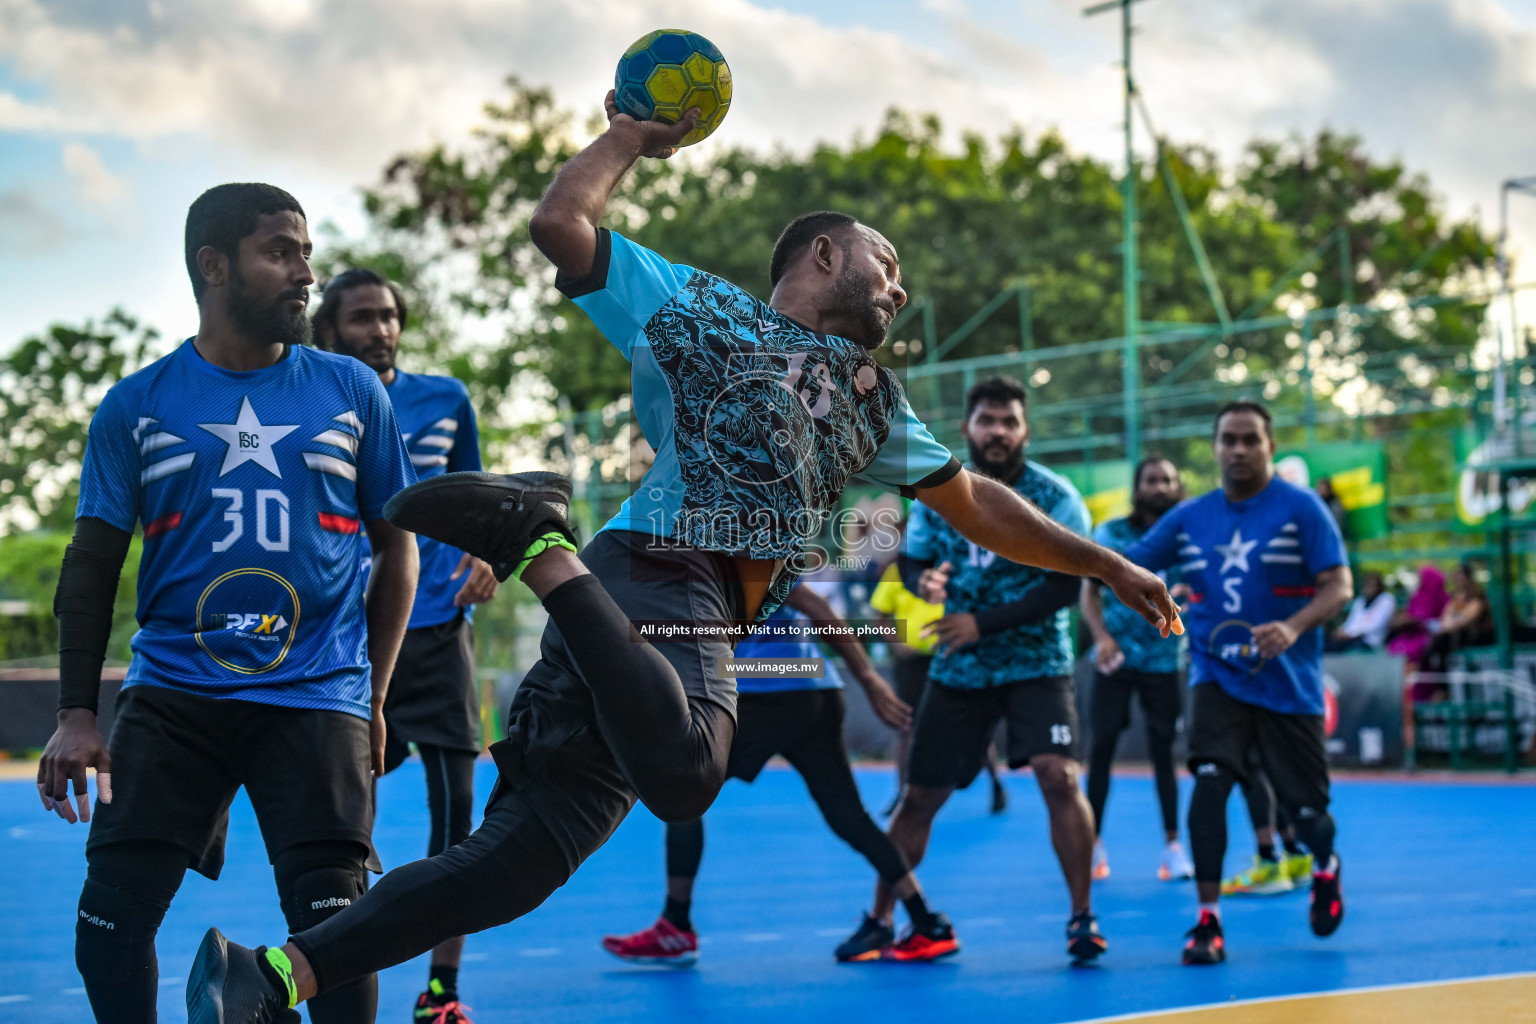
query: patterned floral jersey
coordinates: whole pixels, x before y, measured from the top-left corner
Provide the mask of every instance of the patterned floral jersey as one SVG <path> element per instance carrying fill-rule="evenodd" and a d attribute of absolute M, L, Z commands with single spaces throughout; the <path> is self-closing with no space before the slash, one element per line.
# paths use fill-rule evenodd
<path fill-rule="evenodd" d="M 1180 670 L 1185 645 L 1182 637 L 1162 638 L 1157 630 L 1138 613 L 1127 607 L 1107 587 L 1101 589 L 1104 622 L 1107 630 L 1120 646 L 1128 668 L 1149 673 L 1173 673 Z M 1121 553 L 1141 539 L 1146 531 L 1138 529 L 1128 517 L 1107 520 L 1094 531 L 1093 539 L 1104 546 Z M 1177 570 L 1158 574 L 1172 587 L 1180 578 Z"/>
<path fill-rule="evenodd" d="M 930 666 L 928 678 L 948 687 L 976 689 L 1071 673 L 1073 656 L 1068 610 L 1064 607 L 1046 618 L 983 636 L 976 643 L 955 649 L 941 647 Z M 947 588 L 945 614 L 966 613 L 1017 601 L 1046 577 L 1046 570 L 1012 562 L 967 540 L 920 501 L 914 504 L 905 539 L 907 557 L 917 562 L 936 564 L 948 562 L 954 567 Z M 1077 534 L 1087 535 L 1092 524 L 1085 503 L 1071 482 L 1033 461 L 1026 461 L 1025 469 L 1013 488 L 1054 520 Z"/>
<path fill-rule="evenodd" d="M 656 458 L 635 492 L 603 529 L 636 531 L 705 550 L 762 559 L 786 560 L 757 619 L 765 619 L 783 600 L 798 577 L 800 556 L 835 508 L 845 487 L 856 478 L 911 497 L 917 487 L 936 486 L 960 472 L 960 465 L 914 415 L 897 378 L 854 341 L 817 332 L 781 314 L 732 283 L 693 268 L 673 264 L 618 234 L 602 229 L 592 271 L 581 279 L 558 278 L 557 283 L 631 363 L 634 413 Z"/>

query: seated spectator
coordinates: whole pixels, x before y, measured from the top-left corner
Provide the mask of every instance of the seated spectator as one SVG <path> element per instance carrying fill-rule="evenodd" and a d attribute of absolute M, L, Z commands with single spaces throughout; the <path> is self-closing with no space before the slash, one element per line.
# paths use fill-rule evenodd
<path fill-rule="evenodd" d="M 1343 624 L 1334 629 L 1327 642 L 1326 649 L 1330 654 L 1351 651 L 1379 651 L 1386 642 L 1390 626 L 1397 608 L 1396 598 L 1386 590 L 1382 573 L 1372 571 L 1363 575 L 1361 592 L 1354 600 Z"/>
<path fill-rule="evenodd" d="M 1460 649 L 1491 644 L 1495 639 L 1491 605 L 1485 590 L 1475 579 L 1469 565 L 1461 564 L 1454 573 L 1455 588 L 1438 621 L 1438 628 L 1421 662 L 1426 671 L 1442 673 L 1448 671 L 1452 655 Z"/>
<path fill-rule="evenodd" d="M 1432 638 L 1432 627 L 1436 627 L 1447 603 L 1444 573 L 1434 566 L 1426 565 L 1419 570 L 1418 586 L 1404 608 L 1398 610 L 1393 617 L 1389 630 L 1387 652 L 1404 657 L 1408 672 L 1415 670 Z"/>

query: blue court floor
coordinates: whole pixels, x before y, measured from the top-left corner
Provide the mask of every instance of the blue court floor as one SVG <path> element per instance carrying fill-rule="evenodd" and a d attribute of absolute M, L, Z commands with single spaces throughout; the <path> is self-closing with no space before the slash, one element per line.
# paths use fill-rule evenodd
<path fill-rule="evenodd" d="M 956 961 L 933 965 L 836 965 L 830 953 L 870 900 L 871 871 L 827 831 L 792 771 L 769 768 L 754 787 L 731 782 L 708 817 L 705 861 L 693 913 L 704 942 L 696 971 L 635 969 L 609 958 L 597 945 L 604 932 L 637 930 L 654 920 L 663 898 L 662 826 L 640 808 L 568 884 L 530 917 L 470 939 L 459 988 L 477 1023 L 660 1020 L 748 1022 L 880 1020 L 1065 1022 L 1244 999 L 1536 970 L 1536 785 L 1343 780 L 1335 788 L 1349 914 L 1340 932 L 1326 942 L 1310 935 L 1304 893 L 1225 904 L 1230 962 L 1203 971 L 1178 966 L 1183 931 L 1194 922 L 1193 885 L 1159 883 L 1153 876 L 1160 840 L 1149 778 L 1118 776 L 1106 818 L 1113 877 L 1096 888 L 1096 907 L 1111 947 L 1100 968 L 1071 970 L 1062 954 L 1067 898 L 1049 843 L 1043 807 L 1028 773 L 1010 776 L 1011 809 L 989 817 L 983 786 L 957 794 L 939 818 L 921 877 L 935 905 L 952 916 L 965 947 Z M 74 910 L 84 872 L 84 829 L 43 814 L 31 782 L 0 782 L 0 968 L 0 1021 L 77 1022 L 91 1019 L 71 954 Z M 252 813 L 243 797 L 235 804 L 228 861 L 218 884 L 190 874 L 160 933 L 163 1022 L 183 1021 L 184 974 L 203 930 L 213 923 L 244 944 L 281 942 L 285 931 Z M 424 851 L 427 820 L 421 768 L 414 760 L 380 783 L 381 814 L 375 836 L 387 867 Z M 380 1021 L 404 1021 L 427 973 L 425 957 L 382 974 Z M 1234 795 L 1229 870 L 1248 860 L 1254 850 L 1240 800 Z M 883 807 L 894 788 L 889 770 L 859 772 L 869 806 Z M 480 762 L 476 794 L 488 794 L 494 768 Z"/>

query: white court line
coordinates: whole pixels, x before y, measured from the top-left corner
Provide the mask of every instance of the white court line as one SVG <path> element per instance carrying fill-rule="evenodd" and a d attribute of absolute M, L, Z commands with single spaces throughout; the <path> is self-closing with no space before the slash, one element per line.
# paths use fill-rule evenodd
<path fill-rule="evenodd" d="M 1052 922 L 1059 921 L 1061 915 L 1057 914 L 1035 914 L 1035 920 L 1039 922 Z"/>
<path fill-rule="evenodd" d="M 538 948 L 526 948 L 519 951 L 520 955 L 527 957 L 541 957 L 557 955 L 564 951 L 559 947 L 540 947 Z"/>
<path fill-rule="evenodd" d="M 86 989 L 82 987 L 76 987 L 74 988 L 68 988 L 61 990 L 61 995 L 82 996 L 86 994 Z"/>
<path fill-rule="evenodd" d="M 185 984 L 186 978 L 162 978 L 159 982 L 159 987 L 170 987 Z"/>
<path fill-rule="evenodd" d="M 835 937 L 847 934 L 847 928 L 823 928 L 815 931 L 815 935 L 819 937 Z"/>
<path fill-rule="evenodd" d="M 997 917 L 992 917 L 988 918 L 981 918 L 960 922 L 960 927 L 970 928 L 981 927 L 994 927 L 1006 924 L 1005 919 Z"/>
<path fill-rule="evenodd" d="M 784 937 L 783 933 L 769 932 L 771 933 L 751 933 L 744 936 L 744 941 L 751 942 L 762 942 L 781 941 Z"/>
<path fill-rule="evenodd" d="M 0 996 L 0 1004 L 6 1004 L 17 1003 L 32 1000 L 31 994 L 15 994 L 11 995 Z"/>
<path fill-rule="evenodd" d="M 1324 997 L 1391 992 L 1481 982 L 1536 978 L 1536 972 L 1516 972 L 1476 977 L 1468 977 L 1431 981 L 1384 985 L 1311 992 L 1195 1005 L 1152 1011 L 1147 1011 L 1075 1021 L 1071 1024 L 1115 1024 L 1223 1008 L 1263 1005 Z"/>
<path fill-rule="evenodd" d="M 1143 910 L 1131 909 L 1125 909 L 1104 914 L 1105 918 L 1116 919 L 1140 918 L 1148 916 L 1148 912 Z"/>
<path fill-rule="evenodd" d="M 1525 897 L 1536 896 L 1536 888 L 1521 888 L 1513 891 L 1513 895 L 1521 897 Z"/>
<path fill-rule="evenodd" d="M 471 952 L 462 955 L 461 960 L 468 962 L 478 962 L 487 960 L 490 958 L 489 954 L 482 952 Z"/>

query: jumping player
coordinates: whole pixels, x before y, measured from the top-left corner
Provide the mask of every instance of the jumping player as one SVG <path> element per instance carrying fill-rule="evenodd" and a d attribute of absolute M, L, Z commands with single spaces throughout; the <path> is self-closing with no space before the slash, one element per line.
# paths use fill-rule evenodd
<path fill-rule="evenodd" d="M 472 624 L 474 605 L 492 599 L 499 584 L 487 563 L 422 536 L 418 541 L 420 564 L 418 591 L 383 709 L 387 728 L 386 773 L 402 764 L 414 742 L 425 769 L 430 826 L 427 856 L 433 856 L 467 838 L 472 828 L 474 764 L 480 749 L 480 697 L 474 662 Z M 313 321 L 316 339 L 325 348 L 358 358 L 376 372 L 390 397 L 417 480 L 481 468 L 477 423 L 466 386 L 453 377 L 404 373 L 396 369 L 401 334 L 408 321 L 408 308 L 399 288 L 365 267 L 343 272 L 328 282 Z M 456 989 L 464 939 L 456 935 L 433 949 L 427 987 L 417 998 L 414 1019 L 432 1024 L 469 1024 Z"/>
<path fill-rule="evenodd" d="M 44 805 L 64 817 L 88 821 L 87 872 L 76 921 L 76 961 L 97 1021 L 143 1023 L 156 1017 L 156 932 L 189 866 L 212 880 L 220 874 L 230 803 L 243 785 L 256 812 L 289 928 L 302 932 L 359 899 L 372 866 L 370 777 L 383 769 L 385 734 L 381 708 L 417 581 L 415 538 L 383 520 L 384 503 L 413 479 L 391 406 L 377 375 L 355 360 L 306 347 L 310 244 L 303 210 L 290 194 L 264 184 L 229 184 L 210 189 L 192 204 L 186 221 L 185 258 L 201 317 L 197 336 L 110 389 L 91 420 L 74 537 L 66 552 L 56 596 L 61 655 L 59 724 L 40 763 L 38 783 Z M 98 685 L 119 575 L 136 523 L 144 535 L 133 653 L 108 747 L 96 728 Z M 312 1004 L 314 1021 L 371 1024 L 378 994 L 372 972 L 361 972 Z M 373 553 L 373 580 L 365 600 L 361 567 L 364 530 Z M 89 813 L 85 773 L 97 768 L 99 804 Z"/>
<path fill-rule="evenodd" d="M 1092 733 L 1088 795 L 1096 826 L 1093 878 L 1108 878 L 1110 868 L 1102 837 L 1113 759 L 1120 734 L 1129 726 L 1131 696 L 1139 697 L 1145 718 L 1149 756 L 1153 767 L 1165 839 L 1157 874 L 1164 881 L 1189 879 L 1194 868 L 1178 837 L 1178 783 L 1173 764 L 1173 744 L 1184 701 L 1180 677 L 1181 645 L 1164 642 L 1143 620 L 1112 597 L 1102 597 L 1097 580 L 1084 580 L 1081 598 L 1082 616 L 1095 640 L 1093 655 L 1096 673 L 1090 706 Z M 1185 495 L 1177 467 L 1168 459 L 1154 456 L 1142 460 L 1135 469 L 1133 483 L 1133 510 L 1130 516 L 1105 521 L 1094 533 L 1094 540 L 1120 552 L 1137 540 Z"/>
<path fill-rule="evenodd" d="M 735 686 L 717 670 L 733 646 L 712 623 L 759 621 L 783 602 L 800 571 L 805 546 L 856 474 L 924 499 L 978 543 L 1013 559 L 1104 579 L 1122 598 L 1165 628 L 1183 628 L 1158 578 L 1055 524 L 1007 488 L 964 471 L 912 413 L 896 377 L 871 358 L 905 299 L 895 250 L 881 235 L 843 214 L 809 214 L 786 227 L 769 262 L 773 294 L 769 304 L 710 274 L 676 265 L 599 226 L 610 192 L 639 157 L 668 157 L 698 119 L 694 109 L 674 126 L 619 115 L 609 93 L 609 129 L 561 169 L 531 221 L 532 238 L 559 271 L 557 282 L 632 363 L 635 414 L 657 455 L 637 491 L 577 558 L 567 518 L 571 483 L 553 474 L 452 474 L 417 484 L 393 500 L 390 520 L 487 560 L 501 579 L 515 575 L 528 585 L 550 613 L 540 659 L 526 675 L 509 712 L 508 737 L 491 748 L 501 775 L 478 829 L 462 845 L 388 873 L 371 892 L 319 928 L 296 932 L 282 948 L 250 950 L 209 929 L 187 982 L 191 1024 L 275 1021 L 286 1007 L 418 954 L 446 938 L 504 924 L 536 908 L 605 842 L 638 799 L 665 822 L 694 821 L 706 811 L 725 779 L 735 727 Z"/>
<path fill-rule="evenodd" d="M 1241 401 L 1226 405 L 1216 418 L 1213 447 L 1223 486 L 1174 508 L 1125 554 L 1154 570 L 1178 567 L 1190 589 L 1192 716 L 1189 765 L 1196 781 L 1188 818 L 1201 911 L 1183 952 L 1184 964 L 1213 964 L 1225 959 L 1224 936 L 1218 902 L 1227 834 L 1226 804 L 1234 783 L 1248 776 L 1251 755 L 1262 764 L 1281 807 L 1314 857 L 1310 924 L 1317 936 L 1331 935 L 1343 918 L 1339 857 L 1334 851 L 1335 822 L 1328 811 L 1330 783 L 1325 749 L 1322 627 L 1350 601 L 1352 582 L 1338 525 L 1314 491 L 1289 484 L 1274 475 L 1271 415 L 1257 402 Z"/>
<path fill-rule="evenodd" d="M 956 954 L 960 946 L 945 915 L 931 911 L 904 858 L 864 808 L 849 764 L 843 736 L 845 706 L 840 675 L 828 664 L 822 677 L 738 677 L 738 727 L 729 758 L 726 776 L 752 783 L 772 755 L 781 754 L 800 775 L 830 828 L 868 861 L 905 901 L 912 920 L 912 930 L 898 942 L 890 928 L 865 915 L 859 929 L 834 952 L 842 962 L 888 958 L 901 961 L 932 960 Z M 703 818 L 693 822 L 668 825 L 666 838 L 667 898 L 662 915 L 653 926 L 629 936 L 605 936 L 602 947 L 622 959 L 687 967 L 696 961 L 698 945 L 690 914 L 693 887 L 704 852 Z M 844 630 L 848 626 L 821 595 L 807 585 L 799 585 L 753 635 L 736 646 L 735 659 L 809 659 L 817 657 L 817 645 L 809 636 L 809 627 L 827 625 Z M 850 637 L 828 641 L 863 688 L 876 715 L 897 730 L 909 726 L 912 713 L 868 660 L 861 644 Z"/>
<path fill-rule="evenodd" d="M 981 768 L 989 740 L 1000 721 L 1007 721 L 1008 764 L 1033 769 L 1050 817 L 1053 843 L 1067 882 L 1072 906 L 1067 931 L 1068 953 L 1078 963 L 1092 961 L 1108 948 L 1091 909 L 1092 813 L 1080 789 L 1073 745 L 1077 724 L 1067 607 L 1077 599 L 1081 584 L 1075 577 L 999 559 L 985 543 L 961 533 L 935 513 L 924 497 L 914 508 L 906 535 L 905 568 L 919 596 L 944 603 L 946 615 L 929 627 L 943 644 L 929 669 L 930 683 L 916 712 L 907 782 L 888 831 L 915 868 L 925 854 L 934 819 L 955 789 L 968 786 Z M 1070 483 L 1024 456 L 1029 436 L 1025 388 L 1011 377 L 996 377 L 976 383 L 966 395 L 965 434 L 975 470 L 1049 516 L 1067 536 L 1087 535 L 1092 523 L 1083 500 Z M 874 898 L 877 918 L 890 913 L 891 895 L 881 883 Z"/>

